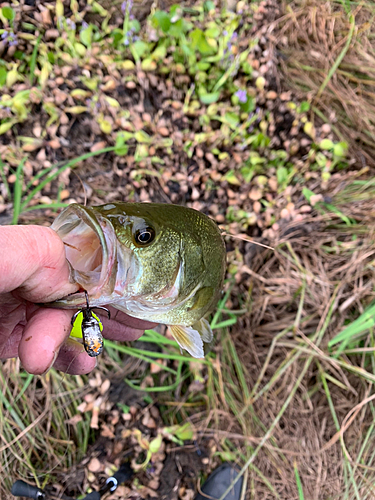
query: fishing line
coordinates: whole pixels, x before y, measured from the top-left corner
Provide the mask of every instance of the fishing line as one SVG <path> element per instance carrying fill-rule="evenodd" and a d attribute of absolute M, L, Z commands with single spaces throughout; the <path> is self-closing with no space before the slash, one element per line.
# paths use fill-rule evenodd
<path fill-rule="evenodd" d="M 224 229 L 220 228 L 222 232 L 222 236 L 229 237 L 234 239 L 238 239 L 266 248 L 274 251 L 274 247 L 255 241 L 244 235 L 234 235 L 230 233 L 227 233 Z"/>
<path fill-rule="evenodd" d="M 72 172 L 78 179 L 82 187 L 82 188 L 84 195 L 84 201 L 83 206 L 87 207 L 87 191 L 85 186 L 81 178 L 74 169 Z"/>

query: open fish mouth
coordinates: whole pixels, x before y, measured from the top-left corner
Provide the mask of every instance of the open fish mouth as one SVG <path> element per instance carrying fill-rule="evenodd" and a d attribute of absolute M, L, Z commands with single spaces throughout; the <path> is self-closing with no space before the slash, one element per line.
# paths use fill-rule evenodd
<path fill-rule="evenodd" d="M 62 240 L 65 246 L 66 257 L 70 265 L 71 271 L 71 279 L 78 284 L 82 289 L 88 291 L 91 305 L 99 305 L 112 295 L 116 285 L 117 265 L 117 238 L 111 222 L 89 207 L 83 207 L 77 204 L 73 204 L 68 207 L 56 218 L 51 227 Z M 75 308 L 85 305 L 85 295 L 83 291 L 68 296 L 54 302 L 54 306 L 69 308 Z"/>

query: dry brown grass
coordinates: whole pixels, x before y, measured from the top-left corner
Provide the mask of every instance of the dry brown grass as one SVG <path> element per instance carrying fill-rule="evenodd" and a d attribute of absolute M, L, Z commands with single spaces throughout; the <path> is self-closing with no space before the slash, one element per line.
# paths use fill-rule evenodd
<path fill-rule="evenodd" d="M 309 98 L 313 106 L 320 111 L 342 137 L 350 142 L 351 149 L 360 163 L 374 166 L 375 129 L 375 7 L 372 1 L 355 2 L 310 0 L 296 0 L 292 2 L 283 2 L 282 17 L 273 24 L 273 33 L 276 37 L 276 45 L 281 54 L 281 70 L 287 86 L 296 90 L 301 99 Z M 335 71 L 334 65 L 342 58 Z"/>
<path fill-rule="evenodd" d="M 346 178 L 335 176 L 330 188 L 338 215 L 320 208 L 309 219 L 286 225 L 272 244 L 276 251 L 261 251 L 249 263 L 251 274 L 243 277 L 235 296 L 248 296 L 251 312 L 232 329 L 231 337 L 245 372 L 250 397 L 241 400 L 238 395 L 239 382 L 231 382 L 230 368 L 222 351 L 220 360 L 226 398 L 218 396 L 217 407 L 221 409 L 219 428 L 229 431 L 216 434 L 218 446 L 223 446 L 224 437 L 232 441 L 250 461 L 249 499 L 298 499 L 294 467 L 298 469 L 302 481 L 304 498 L 320 500 L 329 498 L 366 499 L 374 498 L 375 465 L 373 452 L 375 435 L 373 431 L 374 409 L 370 397 L 374 395 L 374 340 L 372 335 L 364 336 L 360 348 L 335 359 L 327 344 L 347 324 L 353 321 L 374 298 L 375 260 L 374 232 L 375 220 L 373 182 L 353 181 L 350 173 Z M 232 399 L 237 401 L 236 419 L 227 417 L 228 403 Z M 344 223 L 345 216 L 350 217 L 351 227 Z M 223 338 L 223 351 L 229 339 Z M 234 309 L 240 306 L 233 297 Z"/>

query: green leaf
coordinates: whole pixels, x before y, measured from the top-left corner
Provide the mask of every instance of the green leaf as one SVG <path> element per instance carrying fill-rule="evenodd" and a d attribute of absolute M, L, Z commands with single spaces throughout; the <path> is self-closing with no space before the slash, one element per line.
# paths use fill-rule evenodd
<path fill-rule="evenodd" d="M 0 86 L 1 86 L 5 85 L 6 81 L 7 73 L 6 69 L 4 67 L 0 67 Z"/>
<path fill-rule="evenodd" d="M 143 60 L 141 64 L 141 68 L 145 71 L 155 71 L 157 67 L 157 63 L 153 60 L 151 58 L 147 58 Z"/>
<path fill-rule="evenodd" d="M 143 56 L 148 49 L 149 47 L 147 43 L 140 40 L 138 40 L 132 44 L 132 51 L 140 58 Z"/>
<path fill-rule="evenodd" d="M 220 33 L 220 30 L 218 26 L 213 26 L 213 27 L 206 29 L 204 33 L 208 38 L 215 38 L 219 37 Z"/>
<path fill-rule="evenodd" d="M 218 91 L 219 92 L 205 93 L 200 93 L 199 96 L 200 101 L 204 104 L 210 104 L 214 103 L 218 101 L 220 97 L 220 92 Z"/>
<path fill-rule="evenodd" d="M 6 7 L 2 7 L 2 15 L 3 15 L 5 19 L 9 20 L 11 22 L 14 20 L 15 16 L 15 12 L 11 7 L 7 6 Z"/>
<path fill-rule="evenodd" d="M 302 112 L 306 112 L 310 110 L 310 103 L 307 101 L 302 101 L 299 107 L 301 113 Z"/>
<path fill-rule="evenodd" d="M 80 57 L 84 57 L 87 51 L 85 46 L 82 44 L 78 42 L 75 42 L 74 45 L 74 47 L 77 53 Z"/>
<path fill-rule="evenodd" d="M 253 177 L 254 175 L 254 169 L 248 166 L 245 166 L 240 169 L 240 171 L 242 176 L 245 182 L 245 183 L 249 183 Z"/>
<path fill-rule="evenodd" d="M 160 60 L 165 58 L 167 51 L 166 47 L 164 46 L 159 46 L 153 51 L 151 55 L 152 59 L 156 60 Z"/>
<path fill-rule="evenodd" d="M 183 425 L 179 426 L 178 427 L 175 432 L 175 436 L 179 439 L 183 441 L 185 441 L 192 440 L 194 436 L 194 433 L 192 425 L 188 422 Z"/>
<path fill-rule="evenodd" d="M 201 71 L 206 71 L 210 68 L 211 64 L 207 62 L 203 61 L 199 61 L 197 64 L 197 69 Z"/>
<path fill-rule="evenodd" d="M 334 146 L 334 142 L 329 139 L 324 139 L 320 142 L 319 147 L 320 149 L 325 150 L 332 150 Z"/>
<path fill-rule="evenodd" d="M 83 113 L 89 110 L 88 109 L 86 106 L 72 106 L 74 107 L 69 107 L 65 109 L 65 112 L 75 115 Z"/>
<path fill-rule="evenodd" d="M 80 31 L 80 39 L 83 44 L 87 47 L 90 48 L 92 43 L 92 36 L 93 32 L 92 27 L 90 24 L 86 29 Z"/>
<path fill-rule="evenodd" d="M 161 11 L 156 11 L 152 19 L 152 21 L 155 27 L 157 27 L 161 28 L 163 32 L 167 33 L 169 29 L 171 26 L 171 21 L 169 16 L 167 12 Z"/>
<path fill-rule="evenodd" d="M 169 29 L 168 34 L 172 37 L 180 38 L 183 33 L 186 32 L 186 24 L 183 19 L 179 19 L 179 20 L 172 24 L 171 25 Z"/>
<path fill-rule="evenodd" d="M 14 121 L 10 121 L 8 122 L 2 123 L 0 126 L 0 135 L 4 134 L 5 133 L 11 129 L 15 122 Z"/>
<path fill-rule="evenodd" d="M 333 152 L 334 156 L 341 157 L 345 157 L 347 153 L 348 149 L 348 144 L 345 142 L 340 142 L 336 144 L 335 143 L 333 150 Z"/>
<path fill-rule="evenodd" d="M 237 128 L 237 127 L 239 123 L 239 117 L 236 113 L 232 112 L 228 112 L 224 114 L 223 122 L 227 123 L 230 127 L 234 129 Z"/>
<path fill-rule="evenodd" d="M 245 103 L 240 103 L 240 107 L 241 111 L 245 113 L 249 113 L 255 110 L 256 105 L 255 100 L 253 97 L 249 96 L 247 96 L 247 99 Z"/>
<path fill-rule="evenodd" d="M 114 108 L 119 108 L 120 106 L 119 102 L 115 99 L 111 97 L 107 96 L 105 96 L 105 99 L 110 106 Z"/>
<path fill-rule="evenodd" d="M 209 55 L 215 52 L 215 50 L 208 42 L 202 30 L 197 28 L 190 33 L 190 37 L 192 42 L 192 47 L 196 49 L 203 55 Z"/>
<path fill-rule="evenodd" d="M 225 175 L 222 180 L 226 180 L 229 184 L 234 185 L 240 186 L 242 184 L 240 180 L 237 177 L 234 171 L 233 170 L 229 170 Z"/>
<path fill-rule="evenodd" d="M 207 12 L 211 12 L 209 11 L 215 10 L 215 5 L 213 1 L 209 0 L 208 0 L 204 2 L 204 10 Z"/>
<path fill-rule="evenodd" d="M 283 186 L 288 180 L 288 169 L 285 167 L 281 166 L 277 168 L 276 173 L 277 181 L 280 186 Z"/>
<path fill-rule="evenodd" d="M 117 134 L 115 145 L 115 154 L 119 156 L 125 156 L 128 152 L 129 147 L 126 143 L 127 138 L 133 137 L 131 133 L 130 135 L 129 133 L 130 137 L 126 137 L 123 132 L 121 132 Z"/>
<path fill-rule="evenodd" d="M 151 441 L 149 444 L 149 451 L 152 453 L 157 453 L 159 450 L 161 446 L 162 442 L 162 436 L 160 433 L 157 437 L 152 440 Z"/>
<path fill-rule="evenodd" d="M 128 145 L 125 145 L 117 147 L 116 148 L 114 151 L 117 156 L 123 156 L 127 155 L 129 148 L 129 146 Z"/>
<path fill-rule="evenodd" d="M 245 74 L 250 75 L 252 75 L 253 71 L 253 69 L 249 62 L 246 59 L 241 65 L 242 70 Z"/>
<path fill-rule="evenodd" d="M 152 140 L 150 136 L 145 132 L 142 130 L 138 131 L 134 134 L 134 137 L 138 143 L 144 143 L 148 144 L 152 142 Z"/>

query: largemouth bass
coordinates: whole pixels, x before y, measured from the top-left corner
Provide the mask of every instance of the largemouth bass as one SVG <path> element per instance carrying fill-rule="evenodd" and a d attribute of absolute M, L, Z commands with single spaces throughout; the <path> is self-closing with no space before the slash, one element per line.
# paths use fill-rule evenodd
<path fill-rule="evenodd" d="M 65 244 L 67 259 L 71 267 L 71 277 L 83 291 L 64 297 L 50 305 L 57 307 L 75 309 L 85 306 L 87 291 L 91 307 L 110 305 L 134 317 L 168 325 L 172 334 L 180 346 L 193 356 L 199 358 L 204 356 L 203 342 L 211 342 L 213 337 L 210 326 L 204 316 L 214 308 L 219 298 L 225 273 L 225 246 L 218 227 L 210 218 L 193 209 L 174 205 L 150 203 L 112 203 L 94 207 L 85 207 L 75 203 L 63 210 L 51 226 L 57 233 Z"/>

